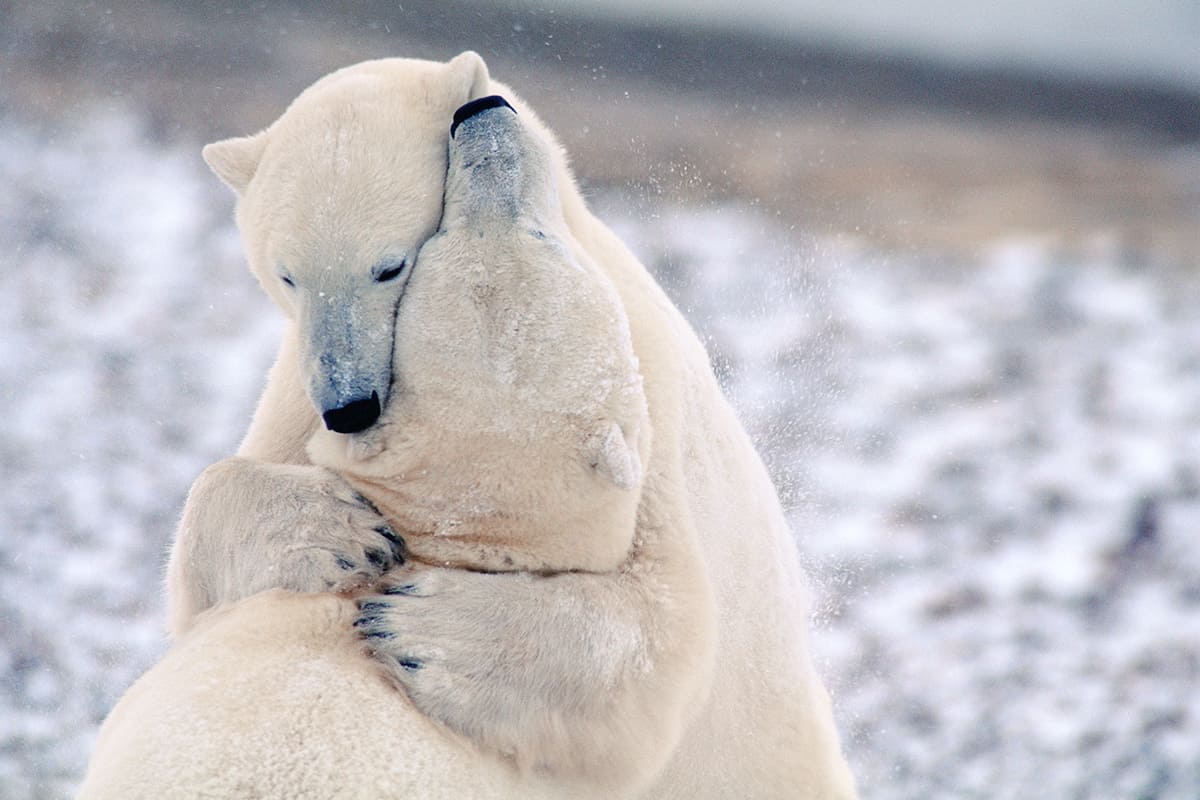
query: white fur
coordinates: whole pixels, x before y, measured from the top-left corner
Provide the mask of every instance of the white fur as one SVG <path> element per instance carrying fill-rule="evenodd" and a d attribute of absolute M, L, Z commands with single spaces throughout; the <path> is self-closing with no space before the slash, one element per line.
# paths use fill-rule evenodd
<path fill-rule="evenodd" d="M 172 631 L 183 632 L 195 614 L 215 604 L 237 600 L 273 586 L 303 591 L 349 588 L 378 577 L 393 562 L 391 542 L 379 532 L 385 521 L 363 510 L 346 483 L 331 472 L 312 468 L 303 448 L 321 421 L 313 406 L 340 385 L 372 384 L 385 402 L 390 378 L 395 312 L 407 275 L 386 284 L 375 284 L 372 271 L 399 258 L 414 262 L 418 248 L 438 226 L 447 164 L 446 132 L 453 110 L 488 87 L 487 68 L 475 53 L 465 53 L 446 64 L 399 59 L 368 62 L 327 75 L 301 94 L 274 124 L 257 134 L 207 145 L 203 157 L 238 196 L 237 216 L 251 270 L 290 319 L 280 352 L 238 456 L 212 466 L 194 484 L 167 571 Z M 350 330 L 350 334 L 321 336 L 320 331 Z M 320 364 L 322 352 L 332 357 L 332 364 Z M 365 351 L 367 368 L 356 369 Z M 357 376 L 334 375 L 352 369 Z"/>
<path fill-rule="evenodd" d="M 130 688 L 109 715 L 98 738 L 78 800 L 194 800 L 198 798 L 276 800 L 535 800 L 589 795 L 531 775 L 522 776 L 512 765 L 482 754 L 414 709 L 408 699 L 384 681 L 358 646 L 351 625 L 356 612 L 353 602 L 333 594 L 307 595 L 267 591 L 228 608 L 210 611 L 179 640 L 161 661 Z"/>
<path fill-rule="evenodd" d="M 200 714 L 206 721 L 206 747 L 182 759 L 196 780 L 255 781 L 288 788 L 299 764 L 345 760 L 347 781 L 408 797 L 588 796 L 821 798 L 854 796 L 828 704 L 806 648 L 807 596 L 788 531 L 768 476 L 719 390 L 699 341 L 639 263 L 586 208 L 550 133 L 505 86 L 489 80 L 478 56 L 466 53 L 445 66 L 394 59 L 349 67 L 311 87 L 264 135 L 206 149 L 209 164 L 240 194 L 239 217 L 252 267 L 286 311 L 295 302 L 274 274 L 280 246 L 301 285 L 332 263 L 344 271 L 369 270 L 382 253 L 409 252 L 431 235 L 440 212 L 447 124 L 454 107 L 470 97 L 499 92 L 519 110 L 517 137 L 530 170 L 501 192 L 515 211 L 507 217 L 461 181 L 474 174 L 453 144 L 442 233 L 424 245 L 393 328 L 393 386 L 379 426 L 351 437 L 322 432 L 305 382 L 303 317 L 289 329 L 239 458 L 216 464 L 193 487 L 168 574 L 174 620 L 182 639 L 114 711 L 102 734 L 85 796 L 144 796 L 112 789 L 127 771 L 148 786 L 170 786 L 154 760 L 127 754 L 193 749 L 169 730 Z M 382 520 L 356 501 L 350 486 L 365 494 L 404 535 L 417 563 L 390 570 L 386 581 L 401 593 L 374 598 L 362 618 L 381 660 L 373 664 L 349 645 L 347 601 L 276 593 L 242 600 L 269 585 L 312 591 L 363 583 L 384 572 Z M 223 683 L 289 687 L 267 723 L 239 705 L 202 708 Z M 248 725 L 279 725 L 303 732 L 298 745 L 256 764 L 235 757 Z M 415 104 L 430 111 L 395 123 L 355 110 L 362 74 L 390 109 Z M 291 649 L 321 663 L 322 681 L 292 681 Z M 411 190 L 407 199 L 376 191 L 380 171 Z M 311 198 L 323 209 L 274 209 L 269 198 Z M 365 737 L 395 759 L 350 757 Z M 313 141 L 337 142 L 347 157 L 322 160 Z M 472 753 L 431 770 L 447 750 Z M 347 681 L 346 703 L 323 685 Z M 258 649 L 245 641 L 261 634 L 277 645 Z M 548 314 L 529 298 L 563 303 Z M 376 682 L 385 670 L 405 693 Z M 411 703 L 462 739 L 430 725 Z M 196 616 L 207 607 L 240 601 L 227 610 Z M 158 717 L 147 698 L 171 705 Z M 278 788 L 261 796 L 305 796 Z M 481 780 L 494 795 L 467 787 Z"/>
<path fill-rule="evenodd" d="M 586 252 L 573 250 L 556 196 L 547 143 L 537 139 L 511 110 L 498 107 L 464 122 L 451 142 L 444 215 L 439 232 L 423 245 L 396 317 L 393 397 L 378 425 L 356 436 L 317 431 L 307 449 L 314 462 L 340 473 L 371 500 L 405 539 L 411 556 L 427 563 L 496 571 L 614 571 L 627 559 L 634 533 L 643 461 L 649 454 L 650 431 L 645 397 L 626 317 L 618 297 Z"/>

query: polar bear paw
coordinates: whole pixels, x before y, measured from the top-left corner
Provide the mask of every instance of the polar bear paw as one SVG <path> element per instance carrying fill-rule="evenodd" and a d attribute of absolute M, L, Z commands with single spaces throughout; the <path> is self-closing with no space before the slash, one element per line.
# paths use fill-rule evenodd
<path fill-rule="evenodd" d="M 318 475 L 311 483 L 304 481 L 294 487 L 297 513 L 292 520 L 286 542 L 267 569 L 279 575 L 278 587 L 294 591 L 346 591 L 363 587 L 374 582 L 390 569 L 405 564 L 404 542 L 382 518 L 375 507 L 335 475 Z"/>
<path fill-rule="evenodd" d="M 172 557 L 170 573 L 180 613 L 187 617 L 218 603 L 233 602 L 266 589 L 277 588 L 300 592 L 347 591 L 368 585 L 404 560 L 404 544 L 375 508 L 337 474 L 320 467 L 270 464 L 232 457 L 209 467 L 195 482 L 184 512 Z"/>
<path fill-rule="evenodd" d="M 362 588 L 374 582 L 390 568 L 404 563 L 403 541 L 385 523 L 372 526 L 359 526 L 347 525 L 351 533 L 365 534 L 368 529 L 375 536 L 368 535 L 345 537 L 332 536 L 333 541 L 322 543 L 313 542 L 293 544 L 270 569 L 285 576 L 279 583 L 281 588 L 302 592 L 328 591 L 343 592 Z M 352 510 L 348 516 L 353 517 L 357 514 Z"/>
<path fill-rule="evenodd" d="M 570 612 L 564 587 L 554 587 L 552 579 L 525 573 L 483 573 L 457 569 L 408 567 L 390 572 L 376 594 L 359 598 L 356 626 L 369 651 L 420 711 L 480 745 L 515 758 L 520 763 L 554 770 L 555 753 L 572 749 L 562 722 L 562 709 L 588 708 L 595 692 L 605 690 L 588 664 L 589 656 Z"/>

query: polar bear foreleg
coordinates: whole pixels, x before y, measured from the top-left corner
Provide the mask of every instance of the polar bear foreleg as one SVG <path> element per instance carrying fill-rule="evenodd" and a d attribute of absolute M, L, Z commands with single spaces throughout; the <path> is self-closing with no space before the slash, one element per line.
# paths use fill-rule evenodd
<path fill-rule="evenodd" d="M 383 592 L 362 598 L 356 627 L 386 670 L 420 710 L 482 746 L 515 759 L 522 766 L 557 778 L 626 791 L 645 784 L 665 763 L 708 685 L 714 650 L 712 599 L 677 531 L 660 534 L 643 525 L 644 544 L 625 566 L 611 573 L 569 572 L 547 575 L 524 572 L 492 573 L 411 565 L 389 573 Z"/>
<path fill-rule="evenodd" d="M 215 463 L 203 472 L 191 489 L 171 553 L 167 575 L 170 626 L 174 636 L 183 633 L 197 614 L 216 605 L 234 602 L 272 587 L 302 592 L 345 590 L 363 586 L 403 559 L 403 543 L 372 506 L 335 473 L 316 466 L 272 464 L 234 456 Z"/>

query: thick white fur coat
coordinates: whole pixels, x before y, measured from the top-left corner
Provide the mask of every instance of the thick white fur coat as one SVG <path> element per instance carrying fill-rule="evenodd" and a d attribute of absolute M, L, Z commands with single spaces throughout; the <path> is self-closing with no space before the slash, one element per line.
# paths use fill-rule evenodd
<path fill-rule="evenodd" d="M 491 80 L 479 56 L 467 52 L 446 64 L 396 59 L 358 64 L 317 82 L 266 132 L 206 148 L 208 163 L 239 195 L 238 217 L 251 267 L 291 320 L 255 418 L 237 456 L 206 470 L 189 497 L 167 577 L 176 645 L 129 691 L 105 723 L 81 797 L 457 797 L 848 798 L 855 791 L 807 644 L 808 597 L 787 526 L 769 477 L 716 383 L 703 348 L 683 318 L 623 244 L 588 211 L 551 133 L 506 86 Z M 321 431 L 321 408 L 373 391 L 383 399 L 379 423 L 358 434 Z M 447 149 L 448 121 L 461 103 L 492 93 L 506 97 L 518 113 L 495 109 L 463 124 Z M 347 376 L 327 356 L 353 340 L 363 363 Z M 394 532 L 406 540 L 409 560 L 401 565 Z"/>

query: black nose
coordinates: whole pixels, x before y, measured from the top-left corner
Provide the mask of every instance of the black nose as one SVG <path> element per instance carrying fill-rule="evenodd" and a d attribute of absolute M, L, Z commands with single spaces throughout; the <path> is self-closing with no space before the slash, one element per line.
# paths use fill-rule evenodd
<path fill-rule="evenodd" d="M 324 412 L 323 419 L 327 428 L 338 433 L 348 434 L 362 431 L 373 425 L 380 415 L 381 408 L 377 392 L 372 392 L 371 397 L 352 401 L 340 407 Z"/>
<path fill-rule="evenodd" d="M 502 97 L 498 95 L 493 95 L 470 101 L 459 107 L 454 113 L 450 130 L 450 137 L 454 138 L 457 128 L 465 121 L 489 109 L 501 107 L 507 108 L 515 114 L 515 109 Z"/>

